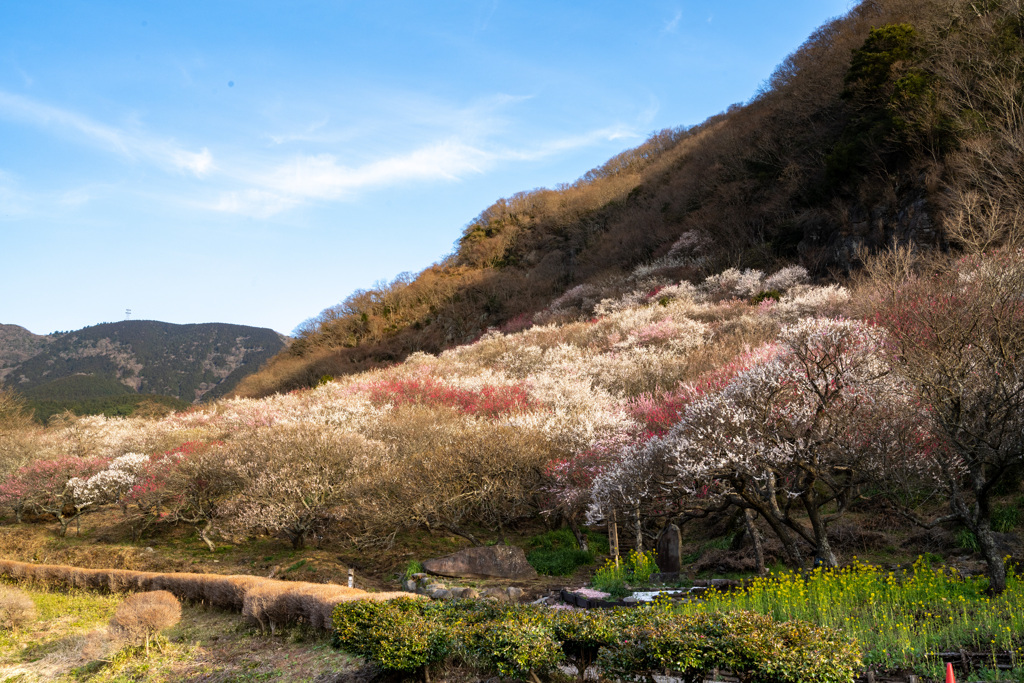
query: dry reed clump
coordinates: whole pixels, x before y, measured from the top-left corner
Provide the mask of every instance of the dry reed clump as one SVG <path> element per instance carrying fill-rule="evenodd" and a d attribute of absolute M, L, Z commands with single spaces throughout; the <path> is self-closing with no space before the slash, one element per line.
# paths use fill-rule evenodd
<path fill-rule="evenodd" d="M 17 588 L 0 585 L 0 629 L 9 630 L 17 630 L 37 617 L 37 611 L 34 603 L 28 595 Z"/>
<path fill-rule="evenodd" d="M 409 593 L 382 593 L 370 594 L 360 590 L 339 586 L 298 582 L 265 581 L 246 592 L 242 612 L 259 626 L 262 632 L 268 629 L 274 634 L 277 627 L 292 623 L 304 623 L 318 630 L 330 631 L 332 627 L 332 615 L 335 607 L 338 603 L 354 599 L 386 600 L 395 597 L 410 597 Z"/>
<path fill-rule="evenodd" d="M 148 657 L 150 640 L 164 630 L 178 623 L 181 617 L 181 604 L 173 594 L 163 589 L 149 592 L 133 594 L 127 598 L 118 606 L 110 624 L 113 631 L 122 638 L 135 644 L 144 641 Z"/>
<path fill-rule="evenodd" d="M 361 590 L 338 585 L 283 581 L 243 575 L 220 575 L 185 573 L 159 573 L 124 570 L 88 569 L 57 565 L 39 565 L 0 559 L 0 576 L 55 589 L 76 588 L 115 593 L 141 591 L 140 595 L 163 593 L 187 602 L 201 602 L 211 606 L 243 613 L 264 628 L 272 629 L 290 623 L 306 623 L 315 629 L 331 630 L 331 614 L 338 603 L 354 599 L 386 600 L 395 597 L 416 597 L 406 593 L 383 593 L 371 594 Z"/>

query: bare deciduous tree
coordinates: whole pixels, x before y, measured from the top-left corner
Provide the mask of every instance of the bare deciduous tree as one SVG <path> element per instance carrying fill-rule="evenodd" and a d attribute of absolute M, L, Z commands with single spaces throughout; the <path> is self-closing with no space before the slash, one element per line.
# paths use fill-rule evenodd
<path fill-rule="evenodd" d="M 964 257 L 931 274 L 912 276 L 883 300 L 879 318 L 889 330 L 897 348 L 901 366 L 927 409 L 925 415 L 942 441 L 929 454 L 929 462 L 938 484 L 950 500 L 951 518 L 959 521 L 975 534 L 988 566 L 991 591 L 1000 592 L 1006 588 L 1006 571 L 992 528 L 992 494 L 1012 469 L 1024 462 L 1024 253 L 1004 249 L 993 254 Z"/>
<path fill-rule="evenodd" d="M 243 482 L 237 499 L 231 503 L 229 513 L 236 525 L 248 532 L 262 530 L 283 534 L 296 550 L 303 548 L 309 536 L 322 534 L 327 524 L 336 518 L 357 477 L 357 470 L 373 459 L 373 454 L 380 451 L 380 445 L 361 436 L 336 427 L 305 423 L 289 426 L 279 425 L 271 429 L 254 430 L 235 439 L 223 454 L 236 461 Z"/>

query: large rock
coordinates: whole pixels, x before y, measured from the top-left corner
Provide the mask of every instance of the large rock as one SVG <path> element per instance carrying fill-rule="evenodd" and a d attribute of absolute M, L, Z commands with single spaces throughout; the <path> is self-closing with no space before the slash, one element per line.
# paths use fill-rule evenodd
<path fill-rule="evenodd" d="M 428 560 L 422 564 L 425 570 L 435 575 L 458 578 L 500 578 L 518 580 L 536 578 L 538 573 L 530 566 L 522 549 L 516 546 L 496 545 L 494 546 L 468 548 L 444 557 Z"/>
<path fill-rule="evenodd" d="M 666 573 L 677 573 L 681 571 L 681 532 L 677 525 L 670 523 L 662 530 L 657 539 L 656 546 L 656 562 L 661 572 Z"/>

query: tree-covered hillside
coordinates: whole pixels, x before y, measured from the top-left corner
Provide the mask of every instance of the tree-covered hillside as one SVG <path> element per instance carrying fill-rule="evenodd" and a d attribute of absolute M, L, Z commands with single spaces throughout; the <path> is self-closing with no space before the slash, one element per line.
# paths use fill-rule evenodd
<path fill-rule="evenodd" d="M 218 323 L 179 325 L 155 321 L 124 321 L 93 326 L 65 334 L 50 341 L 38 353 L 10 367 L 4 386 L 16 390 L 35 400 L 68 401 L 108 398 L 114 394 L 150 394 L 174 397 L 190 403 L 223 395 L 233 389 L 238 381 L 286 346 L 278 334 L 269 329 Z"/>
<path fill-rule="evenodd" d="M 18 325 L 0 324 L 0 385 L 13 367 L 38 353 L 44 348 L 51 338 L 43 335 L 37 335 Z"/>
<path fill-rule="evenodd" d="M 418 274 L 400 277 L 386 286 L 356 292 L 301 326 L 301 339 L 238 389 L 251 397 L 314 384 L 324 375 L 337 375 L 394 362 L 417 350 L 434 352 L 472 340 L 494 325 L 513 329 L 531 319 L 561 293 L 581 285 L 593 288 L 598 300 L 632 290 L 635 278 L 656 271 L 679 278 L 703 277 L 728 266 L 767 268 L 796 259 L 817 277 L 857 267 L 859 248 L 875 249 L 896 240 L 947 249 L 969 241 L 999 245 L 1016 228 L 1024 186 L 1019 171 L 1024 30 L 1018 3 L 1003 1 L 974 3 L 957 0 L 866 0 L 819 29 L 779 67 L 753 99 L 695 126 L 662 131 L 570 184 L 524 192 L 495 202 L 467 225 L 452 254 Z"/>

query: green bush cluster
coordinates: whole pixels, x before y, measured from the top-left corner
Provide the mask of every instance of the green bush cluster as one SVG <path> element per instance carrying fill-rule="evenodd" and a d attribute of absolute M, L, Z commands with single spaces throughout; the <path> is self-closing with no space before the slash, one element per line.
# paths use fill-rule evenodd
<path fill-rule="evenodd" d="M 527 542 L 530 549 L 527 554 L 527 560 L 539 574 L 554 576 L 569 576 L 580 567 L 594 563 L 596 556 L 607 551 L 607 540 L 605 536 L 587 532 L 589 551 L 580 549 L 578 542 L 569 529 L 559 529 L 533 537 Z"/>
<path fill-rule="evenodd" d="M 768 299 L 773 300 L 777 302 L 781 300 L 782 292 L 776 289 L 765 290 L 758 293 L 751 298 L 750 303 L 752 305 L 757 305 Z"/>
<path fill-rule="evenodd" d="M 630 590 L 627 586 L 641 586 L 649 583 L 652 575 L 658 571 L 655 559 L 655 553 L 651 551 L 638 553 L 634 550 L 626 557 L 617 562 L 611 559 L 593 575 L 591 582 L 592 586 L 598 590 L 609 593 L 613 597 L 620 598 L 629 594 Z"/>
<path fill-rule="evenodd" d="M 589 666 L 598 666 L 602 677 L 640 681 L 669 669 L 687 680 L 701 680 L 701 674 L 717 668 L 733 671 L 749 682 L 815 682 L 850 681 L 861 662 L 857 642 L 834 631 L 799 622 L 778 622 L 767 616 L 744 611 L 683 615 L 666 606 L 591 611 L 555 610 L 533 605 L 511 605 L 467 600 L 442 602 L 398 599 L 384 602 L 358 601 L 339 603 L 334 613 L 335 644 L 389 672 L 422 673 L 446 663 L 460 664 L 504 678 L 535 679 L 563 664 L 575 667 L 580 680 Z"/>
<path fill-rule="evenodd" d="M 700 613 L 684 616 L 661 613 L 661 618 L 649 619 L 640 618 L 619 631 L 616 646 L 601 648 L 596 662 L 606 677 L 626 680 L 645 680 L 648 673 L 670 670 L 686 681 L 704 681 L 706 671 L 724 669 L 737 673 L 743 680 L 752 683 L 768 683 L 853 680 L 855 670 L 861 666 L 859 647 L 854 640 L 804 622 L 778 622 L 767 616 L 745 611 Z"/>
<path fill-rule="evenodd" d="M 1002 505 L 995 508 L 992 515 L 992 527 L 994 531 L 1002 533 L 1010 533 L 1020 524 L 1021 518 L 1021 510 L 1024 505 L 1024 496 L 1018 496 L 1013 503 Z"/>

